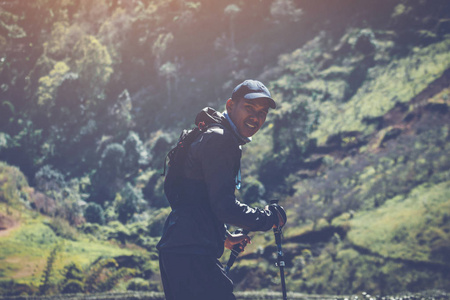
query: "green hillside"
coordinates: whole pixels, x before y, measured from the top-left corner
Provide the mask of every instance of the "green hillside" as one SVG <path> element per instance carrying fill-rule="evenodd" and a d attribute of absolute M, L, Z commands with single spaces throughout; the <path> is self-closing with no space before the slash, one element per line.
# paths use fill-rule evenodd
<path fill-rule="evenodd" d="M 63 293 L 138 292 L 161 292 L 156 244 L 170 209 L 162 189 L 164 158 L 183 128 L 192 127 L 195 114 L 206 105 L 222 111 L 235 85 L 250 77 L 266 83 L 279 106 L 270 112 L 263 128 L 243 150 L 242 166 L 243 188 L 236 193 L 243 202 L 260 207 L 276 197 L 286 209 L 289 219 L 284 231 L 287 285 L 290 292 L 307 294 L 348 295 L 364 292 L 381 295 L 438 290 L 449 291 L 450 281 L 450 111 L 450 3 L 445 0 L 382 0 L 352 1 L 268 0 L 236 1 L 72 0 L 62 1 L 38 0 L 30 1 L 2 1 L 0 9 L 0 295 L 55 295 Z M 269 294 L 281 291 L 272 232 L 252 234 L 253 240 L 230 272 L 240 296 L 257 291 Z"/>

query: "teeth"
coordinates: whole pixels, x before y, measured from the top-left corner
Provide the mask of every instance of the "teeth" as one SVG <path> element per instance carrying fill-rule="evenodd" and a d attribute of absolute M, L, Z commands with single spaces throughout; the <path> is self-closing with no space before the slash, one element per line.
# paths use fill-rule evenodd
<path fill-rule="evenodd" d="M 248 127 L 252 128 L 255 128 L 256 126 L 247 122 L 245 123 Z"/>

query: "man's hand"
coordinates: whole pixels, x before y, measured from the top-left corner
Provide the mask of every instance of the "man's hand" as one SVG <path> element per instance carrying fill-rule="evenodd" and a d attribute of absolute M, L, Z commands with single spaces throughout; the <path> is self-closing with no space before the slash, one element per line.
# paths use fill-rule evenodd
<path fill-rule="evenodd" d="M 227 237 L 225 241 L 224 246 L 228 249 L 232 250 L 232 249 L 235 245 L 239 245 L 240 251 L 243 252 L 247 244 L 251 243 L 251 240 L 249 236 L 245 234 L 241 233 L 233 234 L 227 231 Z"/>
<path fill-rule="evenodd" d="M 274 223 L 273 227 L 275 228 L 278 227 L 283 227 L 285 224 L 287 220 L 286 212 L 285 211 L 283 207 L 277 204 L 273 203 L 269 205 L 264 208 L 267 209 L 271 211 L 272 213 L 278 217 L 278 222 Z"/>

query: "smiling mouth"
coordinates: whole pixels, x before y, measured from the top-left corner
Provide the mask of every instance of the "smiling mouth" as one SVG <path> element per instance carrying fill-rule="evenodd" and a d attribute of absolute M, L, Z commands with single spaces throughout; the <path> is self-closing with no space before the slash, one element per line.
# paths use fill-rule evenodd
<path fill-rule="evenodd" d="M 256 124 L 248 122 L 245 122 L 245 125 L 250 128 L 254 129 L 257 128 Z"/>

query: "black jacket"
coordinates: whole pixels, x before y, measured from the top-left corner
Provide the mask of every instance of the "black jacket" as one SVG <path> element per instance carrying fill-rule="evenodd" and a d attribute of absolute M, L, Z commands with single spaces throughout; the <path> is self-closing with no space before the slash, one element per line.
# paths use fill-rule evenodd
<path fill-rule="evenodd" d="M 182 187 L 183 201 L 173 208 L 165 223 L 162 238 L 156 247 L 161 251 L 184 253 L 207 254 L 219 257 L 223 254 L 226 228 L 224 224 L 228 224 L 252 231 L 265 231 L 270 229 L 277 219 L 270 211 L 252 208 L 238 201 L 235 197 L 236 177 L 240 167 L 242 138 L 233 130 L 230 124 L 222 114 L 212 110 L 214 121 L 219 121 L 220 126 L 213 126 L 199 136 L 191 145 L 184 166 L 184 174 L 186 178 L 183 182 Z"/>

